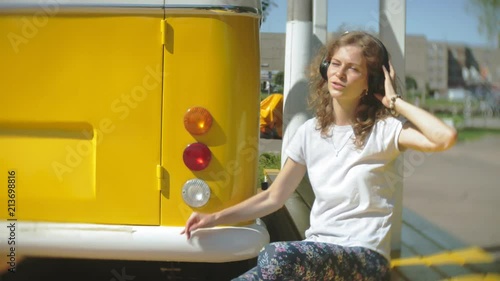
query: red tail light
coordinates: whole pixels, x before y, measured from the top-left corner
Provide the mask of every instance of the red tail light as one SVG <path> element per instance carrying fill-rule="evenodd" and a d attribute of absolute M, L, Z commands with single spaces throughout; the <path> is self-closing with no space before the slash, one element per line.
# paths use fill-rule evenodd
<path fill-rule="evenodd" d="M 208 147 L 204 144 L 200 143 L 193 143 L 188 145 L 184 151 L 183 155 L 183 159 L 186 166 L 191 170 L 195 171 L 199 171 L 205 169 L 209 165 L 211 158 L 211 152 Z"/>

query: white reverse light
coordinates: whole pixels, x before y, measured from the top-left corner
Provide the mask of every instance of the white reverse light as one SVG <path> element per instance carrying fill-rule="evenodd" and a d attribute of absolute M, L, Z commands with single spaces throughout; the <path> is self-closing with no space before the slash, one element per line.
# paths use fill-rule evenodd
<path fill-rule="evenodd" d="M 198 179 L 191 179 L 184 184 L 182 188 L 182 197 L 186 204 L 192 207 L 201 207 L 205 205 L 208 201 L 210 197 L 211 193 L 209 186 L 202 180 Z"/>

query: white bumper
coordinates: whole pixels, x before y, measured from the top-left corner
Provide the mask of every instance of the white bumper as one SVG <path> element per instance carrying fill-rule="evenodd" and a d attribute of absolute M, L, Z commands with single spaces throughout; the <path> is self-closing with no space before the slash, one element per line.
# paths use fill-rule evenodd
<path fill-rule="evenodd" d="M 187 240 L 186 235 L 180 235 L 182 227 L 109 225 L 95 224 L 50 223 L 28 222 L 15 222 L 15 229 L 9 226 L 12 222 L 0 222 L 0 234 L 1 256 L 5 258 L 5 251 L 15 246 L 15 256 L 79 258 L 162 261 L 197 262 L 225 262 L 242 260 L 255 257 L 263 246 L 269 242 L 269 235 L 263 223 L 259 220 L 254 224 L 242 227 L 219 227 L 208 229 L 203 229 L 193 232 L 191 239 Z M 7 238 L 14 235 L 16 245 L 8 245 Z"/>

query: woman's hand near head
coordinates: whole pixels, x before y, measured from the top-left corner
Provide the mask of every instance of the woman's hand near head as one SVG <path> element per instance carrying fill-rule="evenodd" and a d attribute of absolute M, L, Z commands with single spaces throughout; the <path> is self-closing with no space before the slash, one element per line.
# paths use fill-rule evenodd
<path fill-rule="evenodd" d="M 216 225 L 215 215 L 213 214 L 206 214 L 194 212 L 189 218 L 186 223 L 185 227 L 180 234 L 182 235 L 185 234 L 189 240 L 191 236 L 191 232 L 201 228 L 207 228 L 212 227 Z"/>
<path fill-rule="evenodd" d="M 388 108 L 393 112 L 400 114 L 410 121 L 405 123 L 398 139 L 399 147 L 403 150 L 408 148 L 421 151 L 440 151 L 447 150 L 455 144 L 457 137 L 457 133 L 454 128 L 446 124 L 440 119 L 428 112 L 418 107 L 399 98 L 395 90 L 395 70 L 389 61 L 390 71 L 383 67 L 385 79 L 384 83 L 385 89 L 385 95 L 375 94 L 378 99 Z"/>
<path fill-rule="evenodd" d="M 385 79 L 384 78 L 384 83 L 385 95 L 383 95 L 379 93 L 375 93 L 375 97 L 382 102 L 382 103 L 385 107 L 390 108 L 391 97 L 392 98 L 396 97 L 398 96 L 395 90 L 395 81 L 396 77 L 394 69 L 391 62 L 389 60 L 389 65 L 390 69 L 388 70 L 383 66 L 382 66 Z"/>

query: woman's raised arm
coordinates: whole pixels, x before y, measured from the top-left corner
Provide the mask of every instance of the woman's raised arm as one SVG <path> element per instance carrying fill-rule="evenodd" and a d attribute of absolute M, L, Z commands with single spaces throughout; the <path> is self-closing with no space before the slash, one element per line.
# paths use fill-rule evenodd
<path fill-rule="evenodd" d="M 383 66 L 385 77 L 385 96 L 375 95 L 386 107 L 390 108 L 392 103 L 393 110 L 405 117 L 408 121 L 404 126 L 399 136 L 398 143 L 402 150 L 409 148 L 421 151 L 442 151 L 451 147 L 455 144 L 457 137 L 457 133 L 454 128 L 446 124 L 441 120 L 430 113 L 399 98 L 397 96 L 393 86 L 393 82 L 395 77 L 394 69 L 391 64 L 390 74 Z"/>

